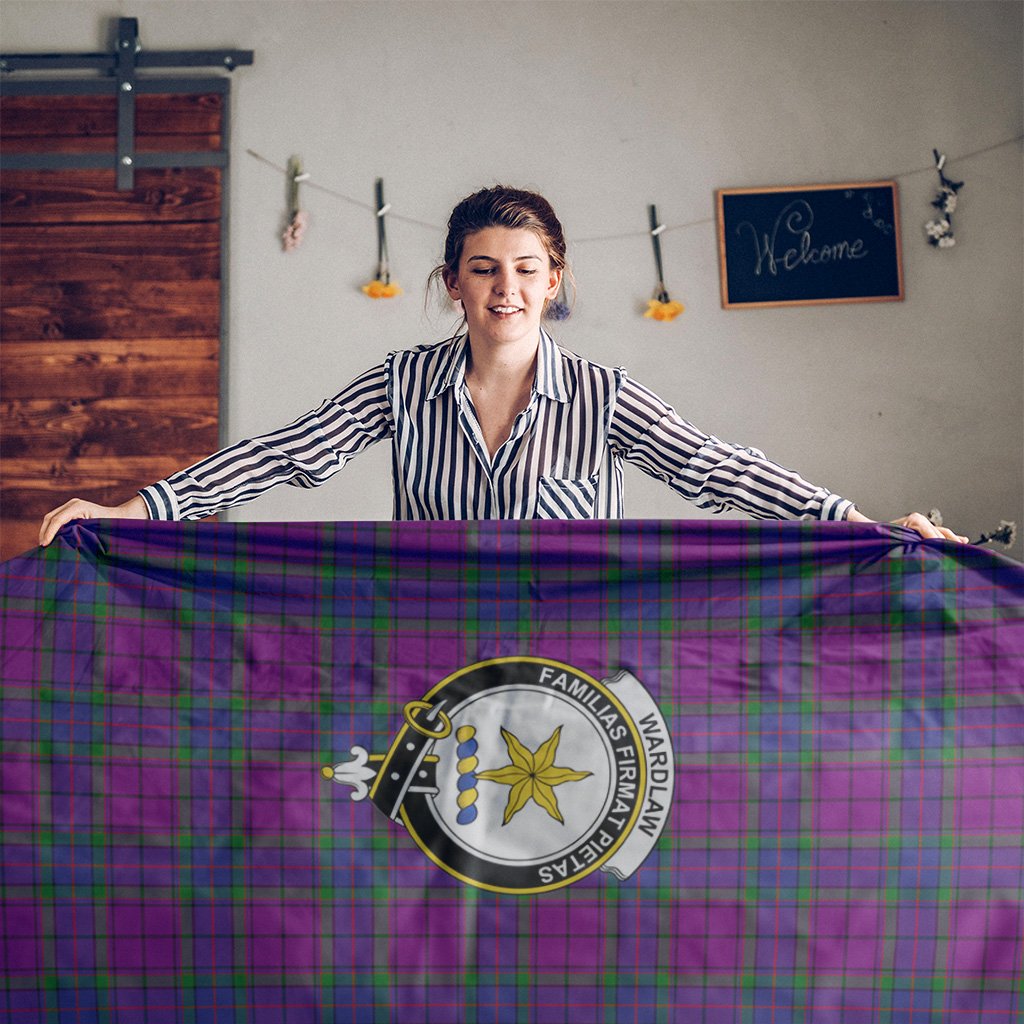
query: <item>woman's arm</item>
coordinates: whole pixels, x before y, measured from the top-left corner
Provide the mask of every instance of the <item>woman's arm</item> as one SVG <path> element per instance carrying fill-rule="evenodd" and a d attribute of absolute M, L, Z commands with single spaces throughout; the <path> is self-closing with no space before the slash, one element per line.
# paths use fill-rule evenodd
<path fill-rule="evenodd" d="M 702 432 L 646 388 L 625 377 L 618 395 L 608 438 L 626 460 L 631 461 L 700 506 L 717 512 L 728 506 L 757 518 L 797 518 L 844 519 L 851 522 L 876 522 L 861 514 L 848 500 L 809 483 L 794 472 L 767 459 L 759 450 L 732 445 Z M 895 520 L 893 524 L 913 529 L 927 539 L 947 539 L 966 543 L 969 539 L 932 523 L 920 513 L 912 513 Z"/>
<path fill-rule="evenodd" d="M 663 482 L 701 508 L 717 512 L 730 508 L 759 519 L 785 519 L 806 518 L 842 520 L 853 510 L 853 503 L 821 486 L 813 485 L 791 470 L 771 461 L 759 450 L 726 442 L 707 434 L 681 417 L 675 410 L 647 388 L 625 376 L 618 391 L 609 431 L 609 443 L 620 456 Z"/>
<path fill-rule="evenodd" d="M 358 377 L 333 399 L 281 429 L 234 444 L 151 486 L 119 506 L 106 507 L 77 497 L 46 514 L 40 529 L 40 544 L 49 544 L 61 526 L 76 518 L 199 519 L 248 501 L 283 482 L 303 487 L 316 487 L 342 468 L 351 457 L 392 432 L 388 384 L 389 361 Z"/>

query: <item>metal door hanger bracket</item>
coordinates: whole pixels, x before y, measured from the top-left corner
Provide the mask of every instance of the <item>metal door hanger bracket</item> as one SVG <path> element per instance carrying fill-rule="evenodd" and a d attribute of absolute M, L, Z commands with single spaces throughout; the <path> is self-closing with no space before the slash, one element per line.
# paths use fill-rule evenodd
<path fill-rule="evenodd" d="M 118 88 L 117 117 L 117 186 L 119 190 L 131 190 L 134 186 L 135 126 L 136 102 L 135 98 L 136 56 L 141 49 L 138 33 L 138 19 L 121 18 L 118 25 L 116 79 Z"/>
<path fill-rule="evenodd" d="M 116 151 L 113 157 L 118 189 L 127 190 L 134 188 L 135 169 L 141 163 L 135 148 L 136 98 L 141 84 L 137 74 L 138 69 L 180 67 L 216 67 L 232 72 L 236 67 L 253 64 L 252 50 L 168 51 L 144 51 L 140 40 L 138 20 L 134 18 L 120 18 L 117 22 L 116 48 L 114 54 L 0 54 L 0 92 L 22 92 L 5 88 L 11 74 L 18 71 L 95 70 L 112 77 L 111 85 L 117 93 L 117 132 Z M 95 91 L 96 80 L 69 80 L 61 91 L 67 94 Z"/>

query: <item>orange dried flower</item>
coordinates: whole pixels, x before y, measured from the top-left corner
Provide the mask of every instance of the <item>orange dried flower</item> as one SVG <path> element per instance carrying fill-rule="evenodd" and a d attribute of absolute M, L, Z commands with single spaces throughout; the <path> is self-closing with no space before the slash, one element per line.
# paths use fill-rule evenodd
<path fill-rule="evenodd" d="M 377 299 L 390 298 L 402 294 L 402 289 L 395 283 L 386 283 L 381 280 L 377 279 L 363 286 L 361 290 L 370 298 Z"/>
<path fill-rule="evenodd" d="M 682 313 L 685 308 L 682 303 L 675 301 L 661 301 L 657 299 L 653 299 L 648 302 L 648 310 L 642 315 L 646 318 L 664 322 L 672 321 Z"/>

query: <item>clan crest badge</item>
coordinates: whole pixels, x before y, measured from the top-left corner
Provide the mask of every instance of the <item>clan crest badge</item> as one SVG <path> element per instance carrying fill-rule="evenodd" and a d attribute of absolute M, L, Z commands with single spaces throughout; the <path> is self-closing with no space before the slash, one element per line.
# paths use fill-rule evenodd
<path fill-rule="evenodd" d="M 602 681 L 561 662 L 537 657 L 508 657 L 479 662 L 452 673 L 421 698 L 403 706 L 403 724 L 386 754 L 372 754 L 355 745 L 348 759 L 322 769 L 323 777 L 352 787 L 351 800 L 368 799 L 390 818 L 403 824 L 418 847 L 439 867 L 469 885 L 497 892 L 520 894 L 545 892 L 573 884 L 599 868 L 623 881 L 644 862 L 665 827 L 672 801 L 674 765 L 670 734 L 658 706 L 637 678 L 624 671 Z"/>

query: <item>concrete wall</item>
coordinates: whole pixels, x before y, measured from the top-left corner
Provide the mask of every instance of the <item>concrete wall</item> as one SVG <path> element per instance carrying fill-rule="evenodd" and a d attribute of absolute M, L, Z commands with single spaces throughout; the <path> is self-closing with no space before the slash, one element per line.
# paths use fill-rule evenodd
<path fill-rule="evenodd" d="M 391 350 L 444 336 L 456 317 L 435 303 L 424 311 L 423 282 L 439 256 L 447 213 L 463 194 L 497 181 L 537 188 L 551 198 L 567 230 L 580 295 L 573 318 L 553 331 L 561 343 L 600 361 L 622 364 L 709 432 L 756 446 L 882 519 L 939 506 L 949 525 L 973 535 L 1005 518 L 1024 524 L 1021 149 L 1019 141 L 966 157 L 1022 133 L 1022 6 L 1015 2 L 398 2 L 6 0 L 0 13 L 5 52 L 107 50 L 112 18 L 138 17 L 144 46 L 151 49 L 234 47 L 255 49 L 255 64 L 234 74 L 229 327 L 224 441 L 287 422 Z M 729 312 L 720 305 L 712 193 L 719 187 L 888 179 L 900 182 L 906 301 Z M 389 221 L 393 273 L 407 292 L 398 300 L 372 302 L 357 290 L 373 273 L 376 251 L 373 215 L 326 193 L 304 192 L 313 221 L 302 248 L 285 256 L 277 243 L 284 210 L 284 177 L 245 153 L 251 148 L 278 164 L 299 153 L 316 182 L 370 204 L 374 177 L 383 176 L 393 211 L 435 227 Z M 252 520 L 389 518 L 391 509 L 388 452 L 378 445 L 315 493 L 285 487 L 230 516 Z M 941 252 L 926 244 L 923 231 L 937 179 L 930 165 L 933 146 L 949 154 L 948 173 L 966 182 L 955 219 L 957 247 Z M 662 236 L 668 286 L 688 311 L 670 326 L 640 318 L 656 276 L 645 230 L 649 202 L 673 229 Z M 692 518 L 701 514 L 659 484 L 627 471 L 627 515 Z"/>

